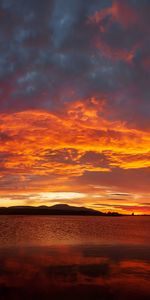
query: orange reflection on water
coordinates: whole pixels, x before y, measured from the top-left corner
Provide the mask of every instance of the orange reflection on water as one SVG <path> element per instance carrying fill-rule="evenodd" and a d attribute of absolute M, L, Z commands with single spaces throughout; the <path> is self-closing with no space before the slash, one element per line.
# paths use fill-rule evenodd
<path fill-rule="evenodd" d="M 150 296 L 149 277 L 150 271 L 149 248 L 145 249 L 144 256 L 140 247 L 102 246 L 69 246 L 50 247 L 9 248 L 1 250 L 0 262 L 1 266 L 0 279 L 0 288 L 2 299 L 50 299 L 52 296 L 52 299 L 78 299 L 82 297 L 86 299 L 146 299 Z M 136 249 L 138 250 L 134 259 L 134 254 Z"/>

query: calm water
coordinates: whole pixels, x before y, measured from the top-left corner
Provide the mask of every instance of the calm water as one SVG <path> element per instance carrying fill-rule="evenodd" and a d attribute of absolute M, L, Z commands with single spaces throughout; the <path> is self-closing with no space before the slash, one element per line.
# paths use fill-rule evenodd
<path fill-rule="evenodd" d="M 95 217 L 41 216 L 0 216 L 0 299 L 73 299 L 123 299 L 150 299 L 150 217 Z"/>

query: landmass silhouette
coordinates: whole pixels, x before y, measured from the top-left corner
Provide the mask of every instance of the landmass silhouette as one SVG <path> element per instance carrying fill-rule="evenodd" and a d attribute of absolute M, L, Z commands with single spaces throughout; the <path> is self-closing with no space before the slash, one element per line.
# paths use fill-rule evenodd
<path fill-rule="evenodd" d="M 110 212 L 106 213 L 95 210 L 89 208 L 81 207 L 71 206 L 67 204 L 55 204 L 57 205 L 49 206 L 40 206 L 36 207 L 32 206 L 18 206 L 4 207 L 0 207 L 0 215 L 73 215 L 92 216 L 123 216 L 123 215 L 116 212 Z"/>

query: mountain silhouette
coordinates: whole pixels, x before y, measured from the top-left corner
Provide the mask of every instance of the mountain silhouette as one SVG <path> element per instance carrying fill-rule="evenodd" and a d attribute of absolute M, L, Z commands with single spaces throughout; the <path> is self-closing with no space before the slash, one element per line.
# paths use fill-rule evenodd
<path fill-rule="evenodd" d="M 120 214 L 113 212 L 105 213 L 95 210 L 89 208 L 81 207 L 71 206 L 67 204 L 55 204 L 57 205 L 49 206 L 40 206 L 36 207 L 32 206 L 18 206 L 4 207 L 0 207 L 0 215 L 77 215 L 98 216 L 119 216 Z"/>

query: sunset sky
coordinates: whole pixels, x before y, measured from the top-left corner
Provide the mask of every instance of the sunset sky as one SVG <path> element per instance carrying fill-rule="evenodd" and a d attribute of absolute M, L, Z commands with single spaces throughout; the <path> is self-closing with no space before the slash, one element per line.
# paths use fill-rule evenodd
<path fill-rule="evenodd" d="M 88 207 L 102 211 L 117 211 L 123 213 L 150 213 L 150 54 L 150 0 L 16 0 L 0 0 L 0 7 L 0 165 L 0 206 L 27 205 L 51 205 L 59 203 Z"/>

